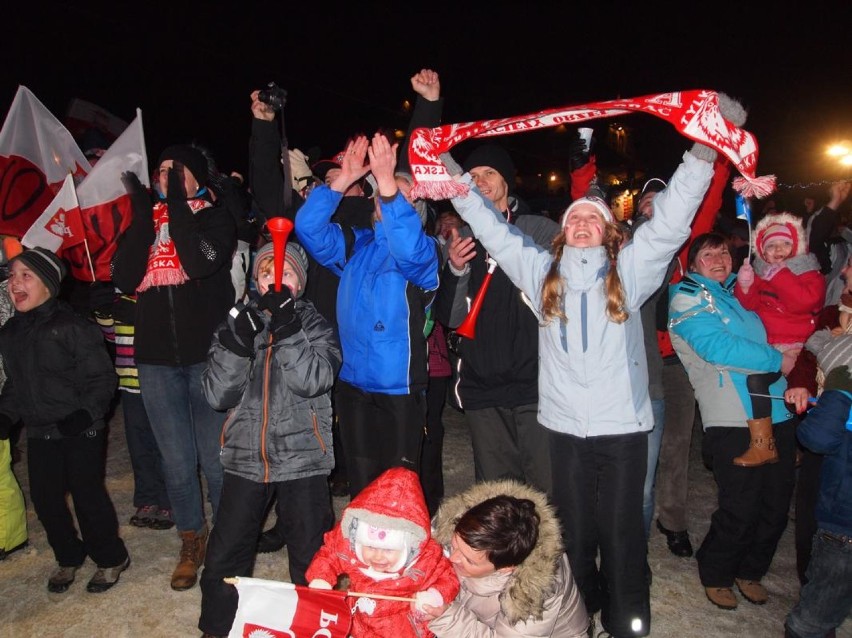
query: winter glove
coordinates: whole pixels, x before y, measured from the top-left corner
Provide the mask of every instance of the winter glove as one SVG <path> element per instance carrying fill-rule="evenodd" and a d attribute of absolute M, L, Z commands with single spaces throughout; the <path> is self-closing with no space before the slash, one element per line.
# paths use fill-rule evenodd
<path fill-rule="evenodd" d="M 719 112 L 728 121 L 738 127 L 742 127 L 745 123 L 747 117 L 747 113 L 741 103 L 723 93 L 718 93 Z M 710 162 L 714 162 L 718 154 L 716 150 L 702 144 L 695 142 L 690 151 L 697 158 Z"/>
<path fill-rule="evenodd" d="M 444 165 L 451 176 L 455 177 L 463 174 L 463 170 L 461 166 L 457 163 L 453 157 L 449 152 L 446 152 L 439 155 L 440 159 Z"/>
<path fill-rule="evenodd" d="M 439 591 L 433 587 L 423 591 L 417 592 L 415 595 L 415 603 L 414 603 L 416 611 L 423 613 L 423 605 L 429 605 L 433 607 L 439 607 L 444 604 L 443 598 Z"/>
<path fill-rule="evenodd" d="M 219 334 L 220 343 L 227 349 L 241 357 L 253 357 L 255 352 L 254 343 L 255 336 L 263 330 L 264 324 L 259 314 L 253 307 L 239 303 L 230 310 L 227 320 L 228 327 L 221 330 Z"/>
<path fill-rule="evenodd" d="M 99 312 L 104 315 L 111 315 L 113 305 L 118 297 L 114 285 L 110 282 L 93 282 L 89 288 L 89 309 L 93 312 Z"/>
<path fill-rule="evenodd" d="M 152 223 L 153 215 L 153 209 L 150 195 L 135 173 L 131 172 L 125 172 L 121 174 L 121 179 L 126 191 L 130 196 L 133 219 L 133 221 L 147 222 Z"/>
<path fill-rule="evenodd" d="M 753 284 L 755 279 L 755 275 L 753 267 L 748 262 L 744 262 L 741 266 L 737 274 L 737 283 L 744 292 L 747 292 Z"/>
<path fill-rule="evenodd" d="M 316 578 L 311 580 L 309 584 L 309 588 L 322 589 L 331 590 L 333 585 L 322 579 Z"/>
<path fill-rule="evenodd" d="M 274 334 L 276 339 L 284 339 L 298 332 L 301 328 L 301 322 L 295 312 L 295 301 L 290 290 L 286 285 L 281 285 L 281 292 L 277 292 L 271 287 L 260 300 L 259 307 L 269 311 L 272 315 L 270 323 L 270 331 Z"/>
<path fill-rule="evenodd" d="M 594 142 L 594 138 L 590 139 L 589 147 L 587 150 L 584 139 L 577 137 L 570 142 L 568 147 L 569 159 L 569 167 L 570 173 L 588 164 Z"/>
<path fill-rule="evenodd" d="M 10 417 L 5 414 L 0 413 L 0 440 L 5 440 L 9 439 L 14 423 Z"/>
<path fill-rule="evenodd" d="M 83 409 L 77 409 L 56 424 L 61 434 L 65 437 L 76 437 L 89 429 L 92 425 L 93 421 L 91 416 L 87 410 Z"/>
<path fill-rule="evenodd" d="M 311 185 L 314 178 L 308 162 L 308 157 L 300 149 L 288 149 L 290 167 L 292 179 L 292 188 L 301 194 L 305 188 Z"/>
<path fill-rule="evenodd" d="M 175 160 L 172 168 L 168 172 L 168 189 L 166 200 L 169 212 L 169 221 L 170 229 L 173 230 L 179 226 L 186 226 L 193 218 L 193 214 L 187 202 L 187 197 L 183 178 L 184 174 L 184 166 Z"/>

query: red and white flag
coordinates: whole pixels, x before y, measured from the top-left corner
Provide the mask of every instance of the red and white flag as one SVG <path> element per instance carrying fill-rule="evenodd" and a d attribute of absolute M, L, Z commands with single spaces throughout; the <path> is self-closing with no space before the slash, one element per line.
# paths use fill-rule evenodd
<path fill-rule="evenodd" d="M 69 173 L 81 178 L 91 170 L 91 166 L 68 131 L 26 87 L 20 85 L 0 132 L 0 234 L 8 234 L 20 237 L 26 232 L 51 202 Z"/>
<path fill-rule="evenodd" d="M 62 187 L 48 207 L 23 236 L 21 243 L 28 248 L 39 247 L 46 248 L 56 253 L 60 253 L 66 248 L 85 242 L 84 230 L 72 175 L 66 176 Z"/>
<path fill-rule="evenodd" d="M 130 199 L 121 180 L 122 172 L 134 172 L 144 186 L 150 186 L 150 180 L 141 113 L 137 108 L 137 116 L 100 159 L 92 170 L 77 188 L 77 196 L 79 201 L 88 249 L 88 256 L 84 246 L 77 246 L 65 251 L 64 256 L 69 262 L 71 274 L 80 280 L 88 280 L 110 281 L 110 262 L 114 254 L 118 237 L 129 226 L 132 214 Z M 89 255 L 95 273 L 90 270 Z"/>
<path fill-rule="evenodd" d="M 318 636 L 325 638 L 347 638 L 351 622 L 351 610 L 345 600 L 345 592 L 315 589 L 284 582 L 238 577 L 236 585 L 239 595 L 238 609 L 228 638 L 311 638 Z"/>
<path fill-rule="evenodd" d="M 79 98 L 74 98 L 69 105 L 65 120 L 66 127 L 76 139 L 80 139 L 88 129 L 95 128 L 102 132 L 108 141 L 111 142 L 118 138 L 127 127 L 128 123 L 98 105 Z"/>

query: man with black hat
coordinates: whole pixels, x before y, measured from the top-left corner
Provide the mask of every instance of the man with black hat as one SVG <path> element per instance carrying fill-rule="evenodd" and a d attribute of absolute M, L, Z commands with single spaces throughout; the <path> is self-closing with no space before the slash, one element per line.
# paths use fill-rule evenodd
<path fill-rule="evenodd" d="M 235 299 L 230 270 L 237 239 L 233 217 L 225 207 L 214 203 L 206 186 L 209 164 L 199 149 L 189 145 L 169 146 L 158 159 L 158 201 L 152 205 L 151 198 L 131 172 L 123 176 L 131 196 L 133 213 L 130 226 L 120 239 L 113 261 L 113 281 L 126 294 L 136 293 L 135 353 L 142 396 L 155 438 L 163 456 L 163 471 L 176 525 L 183 543 L 178 564 L 171 578 L 171 588 L 183 591 L 193 586 L 204 557 L 208 530 L 198 473 L 199 464 L 205 476 L 214 520 L 217 512 L 223 477 L 219 454 L 219 436 L 225 415 L 211 408 L 202 392 L 201 378 L 214 330 L 227 314 Z"/>
<path fill-rule="evenodd" d="M 459 380 L 455 390 L 459 405 L 463 408 L 472 436 L 476 481 L 517 478 L 549 493 L 551 486 L 550 457 L 547 431 L 537 422 L 538 384 L 538 324 L 523 295 L 500 269 L 496 268 L 484 298 L 475 338 L 457 338 L 456 345 L 460 359 Z M 511 158 L 503 148 L 487 143 L 471 152 L 464 164 L 482 195 L 493 202 L 509 221 L 546 249 L 559 231 L 559 226 L 548 218 L 531 214 L 526 204 L 514 196 L 515 168 Z M 465 228 L 461 235 L 455 230 L 449 245 L 449 260 L 443 271 L 436 309 L 436 319 L 451 327 L 457 327 L 467 315 L 470 302 L 481 288 L 489 267 L 487 253 Z"/>
<path fill-rule="evenodd" d="M 19 420 L 25 424 L 28 438 L 27 450 L 31 499 L 59 566 L 48 579 L 48 591 L 61 594 L 67 590 L 88 555 L 99 567 L 86 586 L 89 593 L 101 593 L 112 587 L 131 562 L 126 547 L 119 536 L 116 512 L 104 485 L 106 436 L 105 419 L 118 381 L 99 330 L 55 298 L 68 268 L 55 253 L 43 248 L 31 248 L 11 260 L 8 291 L 16 312 L 0 331 L 0 350 L 8 377 L 0 397 L 0 438 L 8 438 L 9 431 Z M 83 540 L 76 530 L 65 498 L 70 491 Z"/>

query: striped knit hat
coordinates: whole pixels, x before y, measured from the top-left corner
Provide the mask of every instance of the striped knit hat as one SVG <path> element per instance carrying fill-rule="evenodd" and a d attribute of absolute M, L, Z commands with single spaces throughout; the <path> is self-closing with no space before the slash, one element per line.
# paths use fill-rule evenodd
<path fill-rule="evenodd" d="M 303 248 L 298 244 L 288 240 L 285 251 L 284 260 L 295 272 L 300 285 L 296 298 L 300 297 L 304 290 L 307 278 L 308 262 L 307 256 Z M 258 279 L 260 266 L 263 261 L 268 258 L 273 258 L 274 252 L 273 242 L 269 242 L 258 250 L 255 256 L 252 276 L 255 281 Z"/>
<path fill-rule="evenodd" d="M 35 273 L 48 289 L 53 298 L 59 293 L 60 284 L 67 272 L 67 268 L 64 262 L 53 252 L 45 248 L 35 247 L 24 251 L 11 260 L 10 264 L 16 261 L 24 263 L 29 269 Z"/>

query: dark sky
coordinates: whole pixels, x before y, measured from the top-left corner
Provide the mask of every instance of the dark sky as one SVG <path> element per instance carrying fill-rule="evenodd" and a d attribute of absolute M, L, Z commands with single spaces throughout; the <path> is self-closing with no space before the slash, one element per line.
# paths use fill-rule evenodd
<path fill-rule="evenodd" d="M 852 138 L 852 52 L 848 3 L 789 2 L 761 10 L 748 5 L 766 3 L 641 3 L 588 2 L 580 9 L 574 2 L 512 3 L 509 10 L 497 8 L 505 3 L 373 3 L 287 2 L 134 3 L 134 11 L 123 8 L 131 3 L 26 2 L 7 7 L 0 33 L 5 68 L 0 77 L 0 103 L 5 114 L 19 83 L 27 86 L 61 119 L 72 97 L 87 99 L 130 121 L 137 106 L 142 109 L 151 162 L 166 144 L 194 140 L 211 148 L 223 168 L 245 168 L 250 124 L 249 93 L 273 79 L 289 92 L 285 115 L 291 147 L 320 146 L 325 157 L 340 149 L 350 133 L 406 124 L 401 101 L 413 97 L 408 78 L 422 66 L 439 71 L 446 100 L 445 123 L 513 115 L 591 101 L 702 87 L 722 91 L 740 99 L 750 111 L 746 128 L 757 135 L 762 153 L 757 173 L 776 172 L 783 183 L 837 178 L 837 171 L 822 158 L 826 144 L 837 137 Z M 633 115 L 626 122 L 636 129 L 636 154 L 656 170 L 672 172 L 688 143 L 667 125 L 649 116 Z M 564 148 L 566 138 L 552 131 L 501 138 L 521 167 L 541 168 Z M 604 120 L 593 125 L 603 132 Z"/>

